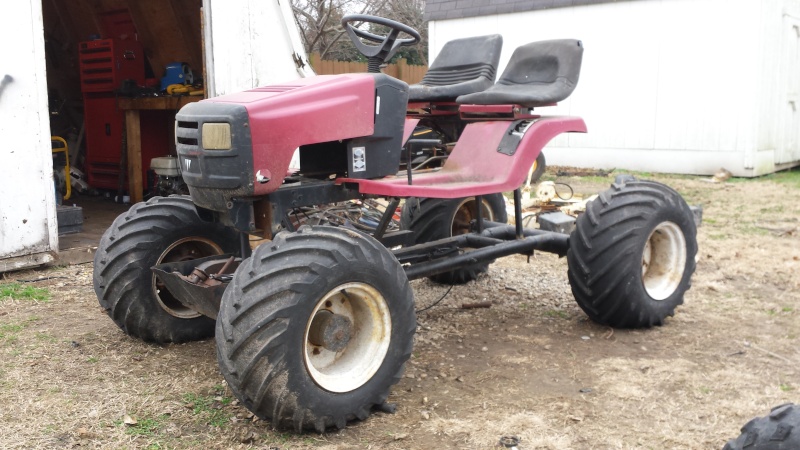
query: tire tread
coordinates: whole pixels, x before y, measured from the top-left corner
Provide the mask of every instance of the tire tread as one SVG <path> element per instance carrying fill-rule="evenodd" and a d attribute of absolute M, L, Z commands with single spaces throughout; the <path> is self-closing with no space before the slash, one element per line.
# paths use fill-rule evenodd
<path fill-rule="evenodd" d="M 101 239 L 94 261 L 94 289 L 100 305 L 118 326 L 127 334 L 147 341 L 160 343 L 189 341 L 207 338 L 213 335 L 213 320 L 205 317 L 190 319 L 180 319 L 170 316 L 158 306 L 150 290 L 152 275 L 149 262 L 155 261 L 154 252 L 160 253 L 159 247 L 166 248 L 170 243 L 165 243 L 166 236 L 175 235 L 176 230 L 191 229 L 205 235 L 216 242 L 226 251 L 233 251 L 238 248 L 238 235 L 232 230 L 217 224 L 208 224 L 200 220 L 193 204 L 188 196 L 155 197 L 144 203 L 137 203 L 126 212 L 117 217 Z"/>
<path fill-rule="evenodd" d="M 773 408 L 769 414 L 763 417 L 757 417 L 749 421 L 742 427 L 740 436 L 727 442 L 722 450 L 759 450 L 792 449 L 800 448 L 800 409 L 795 404 L 787 403 Z"/>
<path fill-rule="evenodd" d="M 568 276 L 574 297 L 583 310 L 595 321 L 607 325 L 626 328 L 649 327 L 663 324 L 664 317 L 674 314 L 674 308 L 683 303 L 683 294 L 690 286 L 690 277 L 695 268 L 696 232 L 691 212 L 679 194 L 669 187 L 659 183 L 629 179 L 623 183 L 615 183 L 586 206 L 586 212 L 578 218 L 575 231 L 571 234 L 568 255 Z M 683 278 L 675 293 L 666 301 L 653 305 L 636 293 L 635 284 L 641 284 L 641 261 L 636 256 L 637 249 L 648 236 L 643 235 L 656 214 L 664 211 L 672 215 L 682 228 L 687 245 L 687 259 Z"/>
<path fill-rule="evenodd" d="M 279 233 L 272 243 L 258 247 L 252 256 L 241 264 L 224 295 L 217 326 L 217 353 L 221 370 L 233 392 L 246 407 L 263 419 L 270 420 L 274 428 L 311 429 L 321 432 L 330 427 L 343 428 L 351 418 L 360 418 L 389 393 L 388 389 L 401 378 L 404 363 L 410 356 L 416 326 L 410 287 L 398 262 L 375 240 L 346 229 L 330 227 L 302 227 L 296 233 Z M 310 294 L 333 275 L 336 267 L 349 267 L 358 262 L 376 267 L 396 275 L 394 280 L 400 291 L 393 300 L 397 310 L 392 313 L 412 323 L 392 336 L 399 339 L 397 369 L 385 380 L 375 383 L 379 392 L 365 392 L 358 403 L 341 406 L 318 405 L 309 390 L 299 392 L 291 387 L 290 379 L 299 375 L 289 371 L 298 364 L 303 364 L 301 355 L 288 354 L 287 335 L 298 327 L 304 329 L 306 318 L 300 316 L 300 300 L 313 299 Z M 233 308 L 234 301 L 241 305 Z"/>

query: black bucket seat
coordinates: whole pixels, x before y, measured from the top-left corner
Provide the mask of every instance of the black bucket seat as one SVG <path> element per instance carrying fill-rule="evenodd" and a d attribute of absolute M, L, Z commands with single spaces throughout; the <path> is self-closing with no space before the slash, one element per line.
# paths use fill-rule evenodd
<path fill-rule="evenodd" d="M 409 102 L 454 101 L 458 96 L 482 91 L 494 85 L 503 40 L 500 34 L 458 39 L 447 42 L 435 59 L 421 82 L 409 87 Z"/>
<path fill-rule="evenodd" d="M 495 105 L 500 104 L 515 104 L 530 107 L 550 105 L 565 99 L 573 92 L 578 82 L 583 54 L 583 46 L 581 41 L 573 39 L 561 39 L 534 42 L 518 47 L 514 52 L 500 79 L 491 87 L 482 91 L 459 96 L 456 101 L 461 104 Z"/>

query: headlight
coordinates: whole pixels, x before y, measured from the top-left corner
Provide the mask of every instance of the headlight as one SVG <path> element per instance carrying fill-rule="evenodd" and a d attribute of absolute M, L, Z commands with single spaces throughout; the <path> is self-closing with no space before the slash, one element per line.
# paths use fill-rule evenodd
<path fill-rule="evenodd" d="M 230 124 L 226 123 L 204 123 L 202 127 L 202 145 L 205 150 L 231 150 L 231 131 Z"/>

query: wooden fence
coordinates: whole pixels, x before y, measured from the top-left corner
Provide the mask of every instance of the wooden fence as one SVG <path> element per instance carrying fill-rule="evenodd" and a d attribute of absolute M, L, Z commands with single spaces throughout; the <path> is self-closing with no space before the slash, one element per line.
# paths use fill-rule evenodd
<path fill-rule="evenodd" d="M 321 60 L 318 53 L 311 53 L 309 60 L 316 73 L 321 75 L 328 74 L 363 73 L 367 73 L 367 63 L 343 61 Z M 419 65 L 408 65 L 405 59 L 399 59 L 396 64 L 389 64 L 382 72 L 411 84 L 420 82 L 427 71 L 427 67 Z"/>

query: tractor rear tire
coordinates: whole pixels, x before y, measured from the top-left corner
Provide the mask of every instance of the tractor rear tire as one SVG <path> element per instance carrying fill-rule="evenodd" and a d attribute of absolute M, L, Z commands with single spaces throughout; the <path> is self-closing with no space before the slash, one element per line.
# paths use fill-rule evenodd
<path fill-rule="evenodd" d="M 418 203 L 416 198 L 410 198 L 406 199 L 401 213 L 400 228 L 404 230 L 411 230 L 415 232 L 415 244 L 425 243 L 457 235 L 468 233 L 470 229 L 470 223 L 474 218 L 475 200 L 473 196 L 468 198 L 450 199 L 420 198 Z M 490 263 L 477 263 L 467 267 L 435 275 L 429 277 L 432 281 L 443 284 L 463 284 L 475 279 L 482 273 L 486 272 Z M 506 223 L 508 218 L 505 206 L 505 199 L 501 193 L 482 195 L 484 219 L 496 222 Z"/>
<path fill-rule="evenodd" d="M 578 304 L 592 320 L 601 324 L 622 328 L 640 328 L 661 325 L 667 316 L 672 316 L 677 306 L 683 303 L 685 291 L 690 288 L 690 279 L 695 269 L 695 256 L 697 252 L 696 228 L 691 210 L 680 195 L 668 186 L 650 181 L 639 181 L 631 177 L 619 177 L 612 187 L 587 205 L 586 212 L 577 219 L 576 226 L 569 239 L 570 246 L 567 254 L 569 279 L 573 294 Z"/>
<path fill-rule="evenodd" d="M 243 405 L 262 419 L 270 420 L 274 428 L 313 429 L 320 433 L 333 426 L 342 430 L 350 420 L 368 418 L 373 406 L 385 403 L 392 386 L 400 380 L 405 362 L 410 358 L 416 325 L 412 291 L 402 267 L 389 251 L 373 238 L 345 228 L 303 226 L 295 233 L 279 233 L 272 242 L 261 245 L 252 256 L 240 265 L 224 294 L 217 322 L 216 339 L 218 359 L 221 371 L 232 391 Z"/>
<path fill-rule="evenodd" d="M 768 416 L 754 418 L 741 428 L 741 434 L 737 439 L 729 441 L 722 450 L 762 450 L 785 449 L 800 449 L 800 408 L 793 404 L 788 403 L 773 408 Z"/>
<path fill-rule="evenodd" d="M 94 259 L 93 285 L 100 304 L 119 327 L 130 336 L 157 343 L 184 342 L 205 339 L 214 335 L 214 321 L 183 305 L 169 293 L 150 269 L 157 264 L 199 258 L 212 255 L 237 252 L 239 245 L 238 232 L 218 224 L 203 222 L 198 216 L 194 205 L 188 196 L 153 197 L 145 203 L 137 203 L 116 219 L 102 237 Z"/>

